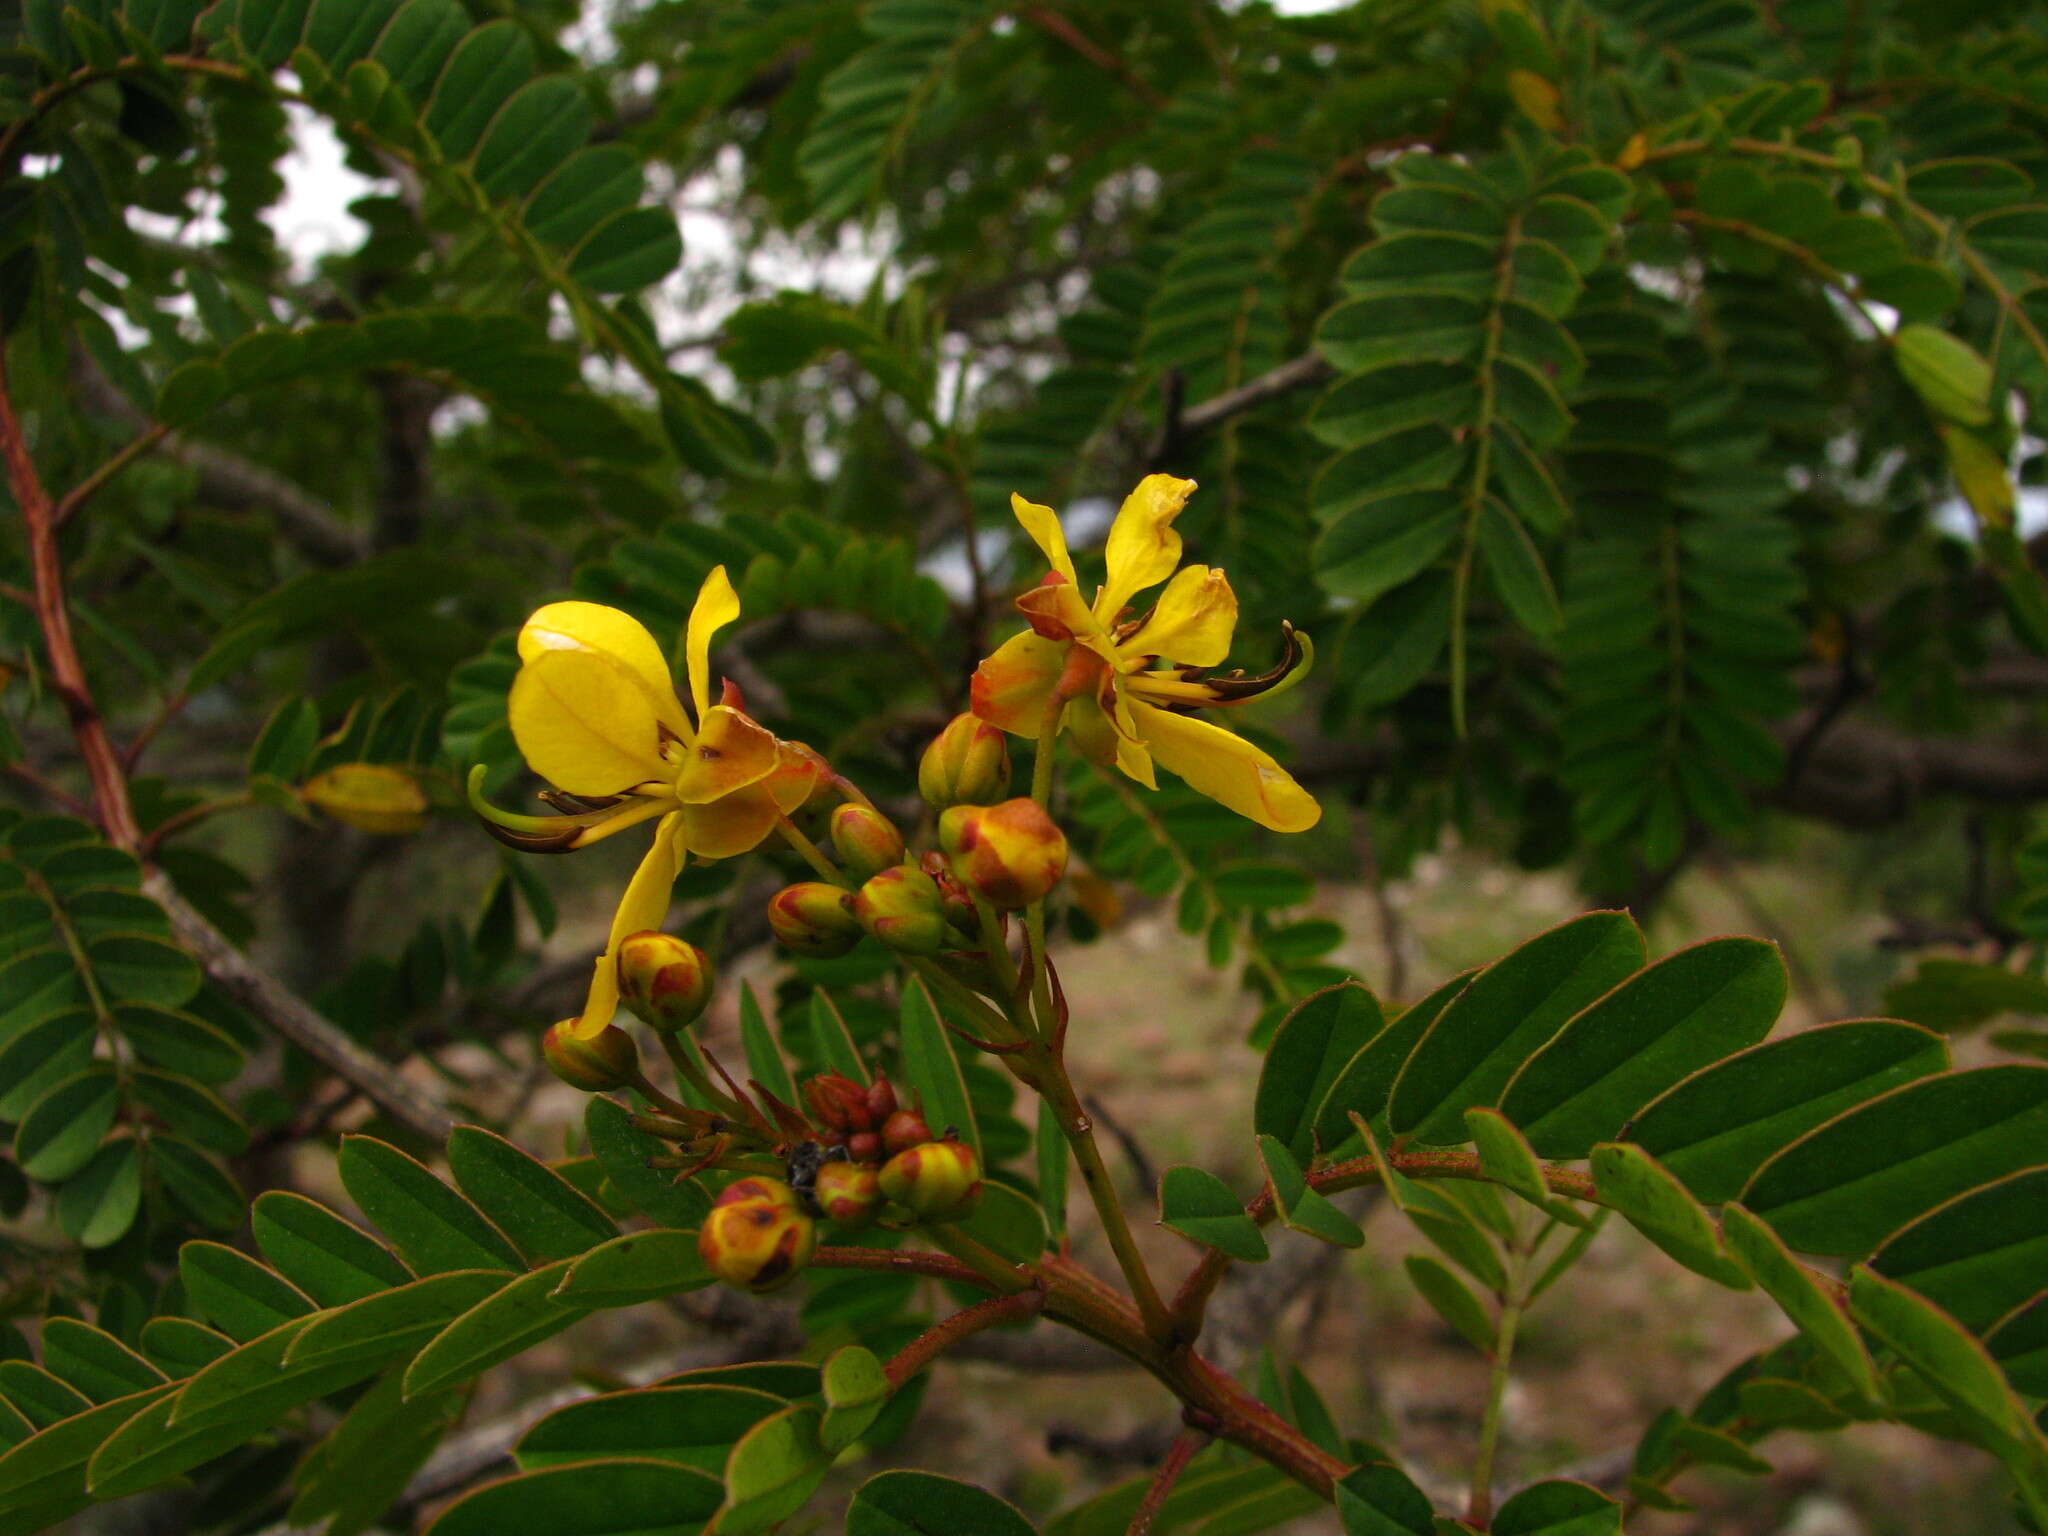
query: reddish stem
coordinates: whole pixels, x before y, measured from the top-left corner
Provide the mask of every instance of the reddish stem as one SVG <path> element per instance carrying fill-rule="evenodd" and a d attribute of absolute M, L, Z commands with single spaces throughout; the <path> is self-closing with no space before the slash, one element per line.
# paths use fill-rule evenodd
<path fill-rule="evenodd" d="M 1047 1292 L 1036 1287 L 1024 1291 L 987 1298 L 943 1319 L 906 1345 L 886 1364 L 885 1373 L 893 1389 L 900 1389 L 938 1356 L 966 1338 L 992 1327 L 1036 1317 L 1044 1308 Z"/>
<path fill-rule="evenodd" d="M 1209 1443 L 1212 1437 L 1208 1431 L 1189 1425 L 1177 1435 L 1153 1479 L 1127 1530 L 1127 1536 L 1146 1536 L 1180 1476 L 1194 1457 Z"/>
<path fill-rule="evenodd" d="M 96 814 L 110 843 L 133 853 L 142 842 L 118 753 L 95 704 L 76 645 L 64 599 L 62 561 L 58 546 L 56 509 L 36 469 L 11 395 L 4 346 L 0 343 L 0 456 L 4 458 L 9 487 L 23 516 L 34 580 L 34 607 L 44 639 L 52 686 L 64 705 L 90 781 Z"/>

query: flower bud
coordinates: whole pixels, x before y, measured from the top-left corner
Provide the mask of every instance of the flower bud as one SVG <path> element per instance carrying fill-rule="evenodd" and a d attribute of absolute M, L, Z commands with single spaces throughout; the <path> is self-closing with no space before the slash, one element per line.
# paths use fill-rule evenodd
<path fill-rule="evenodd" d="M 586 1092 L 601 1092 L 630 1086 L 640 1075 L 638 1051 L 631 1037 L 617 1026 L 607 1025 L 595 1035 L 584 1039 L 571 1033 L 578 1021 L 570 1018 L 550 1026 L 542 1035 L 541 1050 L 549 1068 L 563 1083 Z"/>
<path fill-rule="evenodd" d="M 882 1136 L 876 1132 L 855 1132 L 846 1137 L 845 1145 L 849 1158 L 856 1163 L 872 1163 L 880 1161 L 883 1151 Z"/>
<path fill-rule="evenodd" d="M 840 806 L 831 814 L 830 839 L 842 865 L 853 878 L 863 881 L 901 862 L 906 851 L 902 833 L 884 816 L 866 805 L 848 803 Z"/>
<path fill-rule="evenodd" d="M 651 930 L 630 934 L 621 941 L 617 953 L 617 976 L 621 999 L 648 1026 L 663 1034 L 684 1029 L 702 1016 L 711 999 L 715 975 L 710 960 L 699 947 L 673 935 Z"/>
<path fill-rule="evenodd" d="M 1008 790 L 1011 768 L 1005 734 L 996 726 L 970 713 L 956 716 L 925 750 L 919 765 L 919 791 L 927 803 L 940 811 L 960 803 L 985 804 L 992 802 Z"/>
<path fill-rule="evenodd" d="M 1069 855 L 1066 836 L 1036 801 L 1020 796 L 993 806 L 958 805 L 941 815 L 939 833 L 957 879 L 999 910 L 1022 908 L 1042 899 L 1061 878 Z"/>
<path fill-rule="evenodd" d="M 771 929 L 782 944 L 802 955 L 827 958 L 847 953 L 859 940 L 862 929 L 852 912 L 849 893 L 826 883 L 813 881 L 794 884 L 779 890 L 767 905 Z"/>
<path fill-rule="evenodd" d="M 893 1086 L 885 1076 L 878 1076 L 865 1090 L 865 1106 L 870 1124 L 880 1127 L 899 1109 L 898 1097 Z"/>
<path fill-rule="evenodd" d="M 914 956 L 936 954 L 946 941 L 946 924 L 937 883 L 923 871 L 906 863 L 884 870 L 867 881 L 853 898 L 853 912 L 861 927 L 891 949 Z"/>
<path fill-rule="evenodd" d="M 874 1166 L 845 1161 L 824 1163 L 818 1170 L 813 1191 L 814 1202 L 827 1218 L 845 1227 L 859 1228 L 871 1221 L 882 1198 L 877 1172 Z"/>
<path fill-rule="evenodd" d="M 966 1215 L 978 1198 L 981 1186 L 981 1168 L 977 1154 L 963 1142 L 952 1139 L 926 1142 L 895 1154 L 877 1176 L 882 1194 L 920 1217 L 928 1219 L 953 1219 Z"/>
<path fill-rule="evenodd" d="M 817 1243 L 816 1222 L 799 1208 L 793 1191 L 784 1182 L 767 1177 L 738 1180 L 719 1196 L 699 1231 L 698 1249 L 707 1267 L 720 1279 L 737 1288 L 763 1294 L 788 1282 L 809 1262 Z"/>
<path fill-rule="evenodd" d="M 816 1126 L 844 1133 L 871 1129 L 873 1124 L 867 1103 L 867 1089 L 836 1071 L 808 1079 L 801 1088 L 802 1097 Z"/>
<path fill-rule="evenodd" d="M 924 1117 L 915 1109 L 902 1109 L 892 1114 L 883 1125 L 881 1132 L 882 1147 L 891 1155 L 932 1140 L 932 1133 Z"/>

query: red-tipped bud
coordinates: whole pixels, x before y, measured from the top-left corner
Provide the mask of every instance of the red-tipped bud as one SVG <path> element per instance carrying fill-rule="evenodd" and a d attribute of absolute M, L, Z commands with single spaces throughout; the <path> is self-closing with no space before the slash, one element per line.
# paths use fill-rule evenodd
<path fill-rule="evenodd" d="M 653 1030 L 666 1033 L 684 1029 L 701 1017 L 711 999 L 715 975 L 709 958 L 695 945 L 669 934 L 650 930 L 629 935 L 620 942 L 617 957 L 617 976 L 622 1001 Z"/>
<path fill-rule="evenodd" d="M 993 806 L 955 806 L 940 817 L 940 838 L 957 879 L 999 910 L 1022 908 L 1042 899 L 1062 877 L 1069 856 L 1066 836 L 1036 801 L 1021 796 Z"/>
<path fill-rule="evenodd" d="M 843 867 L 854 879 L 863 881 L 901 862 L 906 851 L 902 834 L 886 817 L 868 806 L 850 803 L 839 806 L 832 814 L 830 822 L 830 839 Z"/>
<path fill-rule="evenodd" d="M 937 883 L 919 868 L 900 863 L 877 874 L 863 884 L 853 901 L 853 912 L 861 927 L 889 948 L 905 954 L 926 955 L 937 953 L 946 943 L 946 924 Z"/>
<path fill-rule="evenodd" d="M 739 1180 L 722 1192 L 700 1229 L 698 1247 L 706 1266 L 728 1285 L 759 1294 L 788 1283 L 810 1260 L 817 1244 L 816 1222 L 800 1208 L 793 1190 L 784 1182 L 772 1178 L 756 1177 Z"/>
<path fill-rule="evenodd" d="M 610 1024 L 588 1039 L 571 1034 L 578 1021 L 573 1019 L 558 1022 L 544 1032 L 541 1043 L 542 1054 L 551 1071 L 564 1083 L 586 1092 L 602 1092 L 626 1087 L 638 1080 L 640 1074 L 638 1050 L 628 1033 Z"/>
<path fill-rule="evenodd" d="M 867 1107 L 867 1091 L 861 1085 L 839 1073 L 833 1072 L 808 1079 L 802 1086 L 802 1096 L 813 1120 L 819 1127 L 842 1133 L 873 1129 L 874 1122 Z"/>
<path fill-rule="evenodd" d="M 1007 792 L 1012 768 L 1003 731 L 972 714 L 962 714 L 954 718 L 925 750 L 919 765 L 919 790 L 925 801 L 939 811 L 961 803 L 989 804 Z"/>
<path fill-rule="evenodd" d="M 948 1220 L 966 1215 L 979 1197 L 981 1186 L 981 1168 L 977 1154 L 963 1142 L 949 1139 L 917 1145 L 895 1154 L 882 1168 L 877 1178 L 883 1195 L 922 1218 Z"/>
<path fill-rule="evenodd" d="M 899 1110 L 887 1119 L 881 1130 L 882 1147 L 890 1154 L 896 1154 L 932 1139 L 931 1127 L 917 1110 Z"/>
<path fill-rule="evenodd" d="M 782 944 L 801 955 L 827 958 L 847 953 L 859 940 L 862 929 L 852 912 L 850 894 L 833 885 L 815 881 L 793 884 L 778 891 L 770 900 L 767 911 L 772 932 Z"/>
<path fill-rule="evenodd" d="M 875 1132 L 855 1132 L 846 1137 L 845 1145 L 849 1158 L 856 1163 L 873 1163 L 880 1161 L 883 1151 L 883 1143 L 881 1135 Z"/>
<path fill-rule="evenodd" d="M 878 1127 L 885 1123 L 899 1108 L 899 1100 L 893 1085 L 886 1077 L 878 1075 L 874 1082 L 865 1089 L 865 1104 L 870 1124 Z"/>
<path fill-rule="evenodd" d="M 877 1172 L 874 1166 L 846 1161 L 824 1163 L 818 1170 L 813 1191 L 814 1202 L 825 1217 L 845 1227 L 859 1228 L 871 1221 L 882 1198 Z"/>
<path fill-rule="evenodd" d="M 735 1180 L 726 1186 L 713 1200 L 714 1207 L 763 1200 L 781 1204 L 793 1209 L 800 1209 L 800 1202 L 794 1190 L 786 1181 L 769 1176 L 749 1175 Z"/>

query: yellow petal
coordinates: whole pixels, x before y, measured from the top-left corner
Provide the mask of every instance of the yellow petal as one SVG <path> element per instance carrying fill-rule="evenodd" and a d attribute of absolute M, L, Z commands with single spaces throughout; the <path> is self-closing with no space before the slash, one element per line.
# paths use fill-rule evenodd
<path fill-rule="evenodd" d="M 583 649 L 543 649 L 522 667 L 514 682 L 508 702 L 509 724 L 528 766 L 559 789 L 574 795 L 605 796 L 623 793 L 648 780 L 666 780 L 672 772 L 660 756 L 661 722 L 642 678 L 608 653 Z"/>
<path fill-rule="evenodd" d="M 820 780 L 829 770 L 823 759 L 804 743 L 777 741 L 777 764 L 773 772 L 761 782 L 774 799 L 780 813 L 786 815 L 801 807 L 808 799 Z"/>
<path fill-rule="evenodd" d="M 590 1038 L 600 1033 L 616 1014 L 619 996 L 615 959 L 620 942 L 631 934 L 662 927 L 671 901 L 674 883 L 682 863 L 676 834 L 682 823 L 681 813 L 669 812 L 657 826 L 653 844 L 630 881 L 613 919 L 605 950 L 597 959 L 583 1011 L 566 1031 L 576 1038 Z"/>
<path fill-rule="evenodd" d="M 677 699 L 675 686 L 663 649 L 648 630 L 628 613 L 605 605 L 579 601 L 564 601 L 543 606 L 529 617 L 518 635 L 518 652 L 523 662 L 530 662 L 549 650 L 582 650 L 604 654 L 630 671 L 646 688 L 658 718 L 686 737 L 688 728 Z"/>
<path fill-rule="evenodd" d="M 783 811 L 770 784 L 763 782 L 747 786 L 706 804 L 683 807 L 683 840 L 690 852 L 711 859 L 733 857 L 752 850 L 771 833 Z"/>
<path fill-rule="evenodd" d="M 1174 714 L 1134 699 L 1130 706 L 1138 732 L 1158 762 L 1199 791 L 1240 814 L 1276 831 L 1299 832 L 1315 825 L 1321 816 L 1321 807 L 1270 755 L 1233 733 L 1196 718 Z"/>
<path fill-rule="evenodd" d="M 1107 632 L 1070 582 L 1059 580 L 1031 588 L 1016 599 L 1015 605 L 1028 619 L 1035 633 L 1055 641 L 1078 639 L 1088 643 L 1108 660 L 1115 660 Z"/>
<path fill-rule="evenodd" d="M 1011 733 L 1036 738 L 1044 728 L 1045 714 L 1065 663 L 1069 643 L 1045 639 L 1027 629 L 1004 643 L 978 666 L 971 683 L 972 711 L 977 716 Z"/>
<path fill-rule="evenodd" d="M 777 741 L 773 734 L 736 708 L 718 704 L 701 715 L 696 743 L 687 749 L 675 786 L 676 798 L 685 804 L 705 804 L 764 778 L 778 767 Z"/>
<path fill-rule="evenodd" d="M 1217 667 L 1229 654 L 1238 614 L 1238 602 L 1222 569 L 1189 565 L 1174 576 L 1139 629 L 1117 648 L 1129 659 L 1157 656 L 1184 666 Z"/>
<path fill-rule="evenodd" d="M 1183 542 L 1171 525 L 1197 484 L 1193 481 L 1162 474 L 1147 475 L 1124 501 L 1112 526 L 1106 548 L 1107 582 L 1095 605 L 1096 616 L 1110 625 L 1132 596 L 1168 578 L 1179 564 Z"/>
<path fill-rule="evenodd" d="M 1027 501 L 1016 493 L 1012 493 L 1011 504 L 1014 515 L 1043 553 L 1054 571 L 1062 575 L 1069 584 L 1077 585 L 1077 577 L 1058 517 L 1051 508 Z"/>
<path fill-rule="evenodd" d="M 686 667 L 691 694 L 699 720 L 703 720 L 712 707 L 709 671 L 709 653 L 712 636 L 740 615 L 740 602 L 724 566 L 720 564 L 709 573 L 702 584 L 688 621 L 686 636 Z"/>

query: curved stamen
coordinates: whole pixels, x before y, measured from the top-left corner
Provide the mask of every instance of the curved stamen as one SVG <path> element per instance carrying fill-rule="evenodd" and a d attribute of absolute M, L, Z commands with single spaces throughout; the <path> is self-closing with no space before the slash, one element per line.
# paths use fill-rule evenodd
<path fill-rule="evenodd" d="M 1241 669 L 1222 676 L 1204 676 L 1201 668 L 1173 668 L 1130 674 L 1125 681 L 1142 697 L 1161 704 L 1206 707 L 1227 707 L 1260 697 L 1276 697 L 1298 684 L 1313 666 L 1314 648 L 1309 635 L 1282 621 L 1283 651 L 1276 665 L 1261 674 L 1247 675 Z"/>
<path fill-rule="evenodd" d="M 467 802 L 494 838 L 520 851 L 540 853 L 567 853 L 660 815 L 673 804 L 658 785 L 637 786 L 625 795 L 609 798 L 588 811 L 550 816 L 530 816 L 504 810 L 485 800 L 481 789 L 487 769 L 480 764 L 473 767 L 465 787 Z M 573 803 L 578 799 L 550 791 L 542 793 L 549 803 Z"/>

